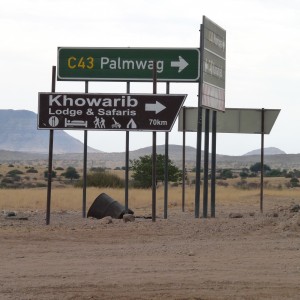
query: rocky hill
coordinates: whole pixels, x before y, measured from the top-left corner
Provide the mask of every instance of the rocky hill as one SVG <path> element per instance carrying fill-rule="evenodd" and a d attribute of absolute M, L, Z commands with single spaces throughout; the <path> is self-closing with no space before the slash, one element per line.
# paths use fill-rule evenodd
<path fill-rule="evenodd" d="M 267 155 L 273 155 L 286 154 L 285 152 L 277 148 L 273 147 L 267 147 L 265 148 L 264 149 L 264 154 Z M 257 149 L 253 150 L 244 154 L 244 156 L 251 155 L 260 155 L 261 153 L 261 149 Z"/>
<path fill-rule="evenodd" d="M 0 150 L 0 163 L 27 164 L 33 165 L 40 164 L 47 165 L 48 154 L 19 152 Z M 100 153 L 89 153 L 87 157 L 87 164 L 88 168 L 95 167 L 113 168 L 125 166 L 125 152 L 118 152 L 108 153 L 102 152 Z M 257 162 L 260 162 L 260 155 L 235 156 L 217 155 L 217 168 L 230 168 L 235 169 L 248 168 Z M 280 154 L 276 155 L 264 155 L 264 163 L 268 165 L 273 169 L 277 168 L 290 170 L 295 169 L 300 169 L 300 154 Z M 55 154 L 53 158 L 53 162 L 54 166 L 61 166 L 65 167 L 69 166 L 73 166 L 77 168 L 82 168 L 83 164 L 83 155 L 81 150 L 81 153 Z M 182 168 L 182 146 L 178 145 L 169 145 L 169 157 L 178 167 Z M 186 154 L 185 158 L 186 164 L 186 168 L 191 169 L 195 167 L 196 155 L 196 149 L 192 147 L 186 147 Z M 152 147 L 146 147 L 141 149 L 129 152 L 129 160 L 137 159 L 141 156 L 147 155 L 151 155 L 152 151 Z M 164 154 L 165 145 L 157 145 L 157 154 Z"/>
<path fill-rule="evenodd" d="M 49 134 L 49 130 L 37 130 L 37 115 L 31 111 L 23 110 L 0 110 L 0 163 L 14 163 L 47 164 L 48 154 Z M 82 167 L 83 163 L 83 143 L 72 137 L 63 131 L 55 131 L 54 146 L 54 164 L 57 165 Z M 265 164 L 268 164 L 271 168 L 300 169 L 300 154 L 286 154 L 278 148 L 264 148 L 265 158 Z M 103 167 L 112 168 L 125 166 L 125 152 L 121 152 L 105 153 L 88 147 L 88 167 Z M 257 149 L 240 156 L 217 155 L 217 168 L 238 168 L 249 167 L 253 164 L 260 161 L 260 149 Z M 182 167 L 182 145 L 169 145 L 169 157 L 177 166 Z M 196 149 L 187 145 L 185 152 L 186 168 L 191 168 L 195 167 L 196 153 Z M 145 147 L 134 151 L 130 151 L 129 159 L 133 160 L 145 155 L 151 155 L 152 151 L 152 147 Z M 157 154 L 165 154 L 165 145 L 157 145 Z"/>
<path fill-rule="evenodd" d="M 48 153 L 49 137 L 49 130 L 37 130 L 37 115 L 33 112 L 26 110 L 0 110 L 0 149 L 4 150 L 43 153 Z M 79 153 L 83 151 L 83 143 L 63 131 L 56 131 L 54 141 L 54 153 Z M 101 151 L 88 147 L 88 152 L 99 152 Z"/>

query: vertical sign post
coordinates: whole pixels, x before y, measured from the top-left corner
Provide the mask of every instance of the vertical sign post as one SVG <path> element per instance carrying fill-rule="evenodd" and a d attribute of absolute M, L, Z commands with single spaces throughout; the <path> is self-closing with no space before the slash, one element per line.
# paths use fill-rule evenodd
<path fill-rule="evenodd" d="M 265 113 L 264 108 L 262 108 L 261 113 L 261 171 L 260 196 L 260 211 L 262 214 L 263 210 L 263 191 L 264 173 L 264 139 L 265 125 L 264 127 L 265 119 Z"/>
<path fill-rule="evenodd" d="M 186 176 L 185 169 L 185 147 L 186 139 L 185 141 L 186 135 L 185 129 L 186 115 L 186 110 L 184 106 L 182 111 L 183 113 L 183 141 L 182 158 L 182 212 L 186 211 L 185 210 L 185 174 Z"/>
<path fill-rule="evenodd" d="M 86 216 L 86 196 L 87 178 L 87 130 L 84 130 L 84 149 L 83 168 L 83 200 L 82 213 L 82 217 L 85 218 Z M 85 81 L 85 93 L 88 93 L 88 81 Z"/>
<path fill-rule="evenodd" d="M 51 190 L 52 176 L 52 172 L 53 152 L 53 139 L 54 131 L 55 130 L 51 129 L 49 135 L 49 151 L 48 170 L 48 180 L 47 195 L 47 199 L 46 218 L 46 225 L 48 225 L 50 224 L 50 220 L 51 200 Z M 54 65 L 52 68 L 52 77 L 51 92 L 55 92 L 55 90 L 56 84 L 55 86 L 56 81 L 55 76 L 56 78 L 56 68 Z"/>
<path fill-rule="evenodd" d="M 129 189 L 129 132 L 127 129 L 126 134 L 126 144 L 125 163 L 125 211 L 127 214 L 129 205 L 128 203 L 129 197 L 128 193 Z M 126 93 L 130 93 L 130 82 L 127 82 L 126 85 Z"/>
<path fill-rule="evenodd" d="M 197 136 L 196 159 L 196 171 L 195 194 L 195 218 L 199 218 L 200 210 L 200 184 L 201 176 L 200 178 L 201 168 L 201 148 L 202 140 L 201 142 L 202 136 L 202 96 L 203 74 L 203 61 L 202 57 L 204 42 L 204 28 L 203 24 L 201 24 L 200 31 L 200 50 L 201 54 L 200 67 L 200 75 L 198 87 L 198 109 L 197 132 Z"/>
<path fill-rule="evenodd" d="M 201 33 L 201 37 L 203 38 L 201 48 L 201 64 L 202 68 L 201 73 L 203 81 L 201 82 L 202 88 L 201 106 L 206 108 L 205 140 L 205 145 L 204 174 L 203 217 L 207 218 L 208 190 L 208 158 L 209 136 L 209 109 L 225 112 L 225 76 L 226 54 L 226 31 L 203 15 L 203 25 Z M 213 186 L 211 196 L 215 198 L 215 186 Z M 216 131 L 213 131 L 213 138 L 216 139 Z M 215 206 L 215 199 L 211 199 L 212 205 Z M 215 179 L 210 182 L 215 185 Z M 211 207 L 214 215 L 214 207 Z M 211 159 L 215 159 L 214 155 Z M 214 169 L 215 167 L 215 160 L 214 163 Z"/>
<path fill-rule="evenodd" d="M 211 171 L 211 217 L 215 217 L 215 191 L 216 171 L 216 136 L 217 116 L 217 111 L 213 111 L 212 122 L 212 152 Z"/>
<path fill-rule="evenodd" d="M 155 222 L 156 220 L 156 133 L 154 130 L 153 134 L 152 149 L 152 221 Z M 156 94 L 157 92 L 157 65 L 156 61 L 154 61 L 153 76 L 153 94 Z"/>
<path fill-rule="evenodd" d="M 209 109 L 205 109 L 205 134 L 204 145 L 205 143 L 204 152 L 204 178 L 203 183 L 204 181 L 203 188 L 203 217 L 207 219 L 208 205 L 208 174 L 209 154 L 209 127 L 210 111 Z"/>
<path fill-rule="evenodd" d="M 169 134 L 167 131 L 165 134 L 165 157 L 164 176 L 164 219 L 167 219 L 168 209 L 168 162 L 169 154 L 168 156 L 169 148 L 168 150 L 169 142 Z M 168 82 L 166 82 L 166 94 L 169 94 L 170 92 L 170 83 Z"/>

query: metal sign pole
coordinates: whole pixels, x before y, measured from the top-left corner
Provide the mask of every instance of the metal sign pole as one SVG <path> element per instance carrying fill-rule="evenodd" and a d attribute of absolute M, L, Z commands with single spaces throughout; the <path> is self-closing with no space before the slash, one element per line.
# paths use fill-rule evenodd
<path fill-rule="evenodd" d="M 165 134 L 165 157 L 164 176 L 164 219 L 167 219 L 168 207 L 168 160 L 169 156 L 168 154 L 169 150 L 168 145 L 169 147 L 169 134 L 167 131 Z M 166 94 L 169 94 L 170 92 L 170 83 L 168 82 L 166 82 Z"/>
<path fill-rule="evenodd" d="M 82 213 L 82 217 L 85 218 L 86 216 L 86 196 L 87 178 L 87 132 L 89 131 L 85 130 L 84 131 L 84 150 L 83 169 L 83 196 Z M 88 81 L 85 81 L 85 93 L 88 93 Z"/>
<path fill-rule="evenodd" d="M 217 111 L 213 111 L 212 120 L 212 149 L 211 168 L 211 217 L 215 217 L 215 193 L 216 173 L 216 135 L 217 115 Z"/>
<path fill-rule="evenodd" d="M 197 133 L 197 138 L 196 161 L 196 171 L 195 194 L 195 218 L 199 218 L 200 210 L 200 183 L 201 177 L 200 179 L 201 167 L 201 150 L 202 128 L 202 99 L 203 69 L 203 58 L 204 36 L 204 28 L 203 24 L 201 24 L 200 33 L 200 50 L 201 54 L 200 67 L 200 77 L 198 87 L 198 110 Z"/>
<path fill-rule="evenodd" d="M 185 154 L 186 134 L 185 130 L 186 114 L 186 110 L 184 106 L 182 111 L 183 113 L 183 141 L 182 158 L 182 212 L 186 211 L 185 210 L 185 174 L 186 176 L 185 167 Z"/>
<path fill-rule="evenodd" d="M 153 134 L 152 143 L 152 221 L 155 222 L 156 220 L 156 133 L 154 130 Z M 154 61 L 153 76 L 153 94 L 156 94 L 157 92 L 157 63 L 158 62 Z"/>
<path fill-rule="evenodd" d="M 264 181 L 264 132 L 265 130 L 264 125 L 265 113 L 264 108 L 262 108 L 261 113 L 261 171 L 260 196 L 260 211 L 262 214 L 263 210 L 263 193 L 264 189 L 263 185 Z"/>
<path fill-rule="evenodd" d="M 129 186 L 129 132 L 127 129 L 126 134 L 126 144 L 125 163 L 125 211 L 127 214 L 128 210 L 128 202 L 129 194 L 128 196 Z M 130 82 L 127 82 L 126 85 L 126 92 L 129 93 L 130 93 Z"/>
<path fill-rule="evenodd" d="M 52 176 L 52 172 L 53 152 L 53 142 L 54 130 L 51 129 L 49 135 L 49 149 L 48 168 L 48 178 L 47 195 L 47 199 L 46 218 L 46 225 L 48 225 L 50 224 L 50 220 L 51 200 L 51 190 Z M 56 66 L 52 66 L 52 77 L 51 92 L 55 92 L 56 82 Z"/>
<path fill-rule="evenodd" d="M 206 218 L 207 218 L 208 208 L 208 176 L 209 152 L 209 127 L 210 111 L 209 109 L 205 109 L 205 136 L 204 155 L 204 178 L 203 197 L 203 217 Z"/>

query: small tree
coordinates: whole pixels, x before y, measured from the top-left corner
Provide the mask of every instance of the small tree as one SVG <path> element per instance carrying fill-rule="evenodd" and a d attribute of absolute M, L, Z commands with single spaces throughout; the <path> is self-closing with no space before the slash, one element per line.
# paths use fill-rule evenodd
<path fill-rule="evenodd" d="M 281 170 L 279 169 L 271 169 L 266 175 L 266 176 L 271 177 L 279 177 L 283 176 L 283 174 Z"/>
<path fill-rule="evenodd" d="M 69 180 L 73 181 L 73 179 L 79 179 L 80 176 L 77 171 L 74 167 L 69 166 L 66 170 L 67 171 L 61 174 L 61 175 L 68 179 L 71 179 Z"/>
<path fill-rule="evenodd" d="M 221 169 L 220 176 L 222 179 L 233 178 L 233 174 L 231 170 L 229 169 L 223 169 L 222 171 Z"/>
<path fill-rule="evenodd" d="M 250 170 L 255 173 L 257 173 L 261 171 L 261 162 L 258 162 L 256 163 L 250 167 Z M 264 172 L 269 171 L 272 169 L 267 165 L 264 164 L 263 166 Z"/>
<path fill-rule="evenodd" d="M 137 182 L 139 187 L 148 188 L 152 186 L 152 155 L 146 155 L 136 159 L 130 161 L 131 165 L 131 170 L 133 171 L 132 178 Z M 160 154 L 156 155 L 156 180 L 164 181 L 165 177 L 164 174 L 165 156 Z M 181 178 L 181 173 L 179 169 L 174 165 L 170 159 L 168 159 L 168 180 L 174 182 L 178 182 Z"/>
<path fill-rule="evenodd" d="M 248 177 L 249 175 L 249 173 L 245 171 L 241 171 L 239 174 L 239 177 L 240 175 L 241 179 L 244 179 Z"/>
<path fill-rule="evenodd" d="M 299 179 L 295 177 L 293 177 L 293 179 L 292 177 L 290 181 L 291 187 L 298 187 L 299 185 Z"/>

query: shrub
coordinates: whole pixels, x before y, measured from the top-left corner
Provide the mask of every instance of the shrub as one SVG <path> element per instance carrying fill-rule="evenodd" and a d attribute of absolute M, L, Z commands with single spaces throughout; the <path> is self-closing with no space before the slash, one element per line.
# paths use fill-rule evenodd
<path fill-rule="evenodd" d="M 60 169 L 60 171 L 65 169 L 61 167 L 56 167 L 55 170 L 59 171 Z"/>
<path fill-rule="evenodd" d="M 264 176 L 271 177 L 281 177 L 283 173 L 282 173 L 280 169 L 271 169 L 270 171 L 266 172 L 266 175 Z"/>
<path fill-rule="evenodd" d="M 69 166 L 66 171 L 67 172 L 62 173 L 61 176 L 65 176 L 63 177 L 70 179 L 72 182 L 74 178 L 75 179 L 78 179 L 80 176 L 77 171 L 74 167 Z"/>
<path fill-rule="evenodd" d="M 125 185 L 125 181 L 119 177 L 117 175 L 104 172 L 100 172 L 96 173 L 91 173 L 87 174 L 87 179 L 86 177 L 87 185 L 87 186 L 94 187 L 106 187 L 119 188 L 123 188 Z M 77 187 L 82 187 L 83 185 L 83 180 L 81 179 L 74 185 Z"/>
<path fill-rule="evenodd" d="M 36 183 L 36 187 L 47 187 L 47 184 L 38 182 Z"/>
<path fill-rule="evenodd" d="M 221 169 L 220 176 L 222 179 L 233 178 L 233 174 L 231 170 L 229 169 L 223 169 L 222 171 Z"/>
<path fill-rule="evenodd" d="M 229 183 L 222 180 L 219 180 L 219 182 L 218 180 L 216 184 L 219 186 L 221 186 L 228 187 L 229 185 Z"/>
<path fill-rule="evenodd" d="M 1 183 L 4 184 L 4 183 L 7 184 L 12 184 L 15 182 L 10 178 L 5 177 L 5 178 L 2 179 Z"/>
<path fill-rule="evenodd" d="M 28 173 L 38 173 L 38 171 L 32 167 L 30 168 L 25 172 Z"/>
<path fill-rule="evenodd" d="M 246 180 L 242 180 L 238 182 L 237 182 L 235 186 L 236 187 L 240 189 L 247 190 L 253 189 L 257 189 L 260 188 L 260 183 L 253 182 L 249 182 L 249 184 Z"/>
<path fill-rule="evenodd" d="M 249 174 L 248 172 L 243 171 L 239 173 L 239 176 L 243 179 L 247 178 Z"/>
<path fill-rule="evenodd" d="M 89 170 L 92 172 L 105 172 L 105 168 L 99 167 L 93 167 Z"/>
<path fill-rule="evenodd" d="M 23 172 L 17 169 L 13 169 L 15 170 L 12 170 L 7 173 L 7 176 L 12 177 L 14 177 L 16 175 L 25 174 Z"/>
<path fill-rule="evenodd" d="M 295 177 L 293 177 L 293 179 L 292 177 L 290 181 L 291 187 L 299 187 L 300 186 L 299 183 L 299 179 Z"/>

